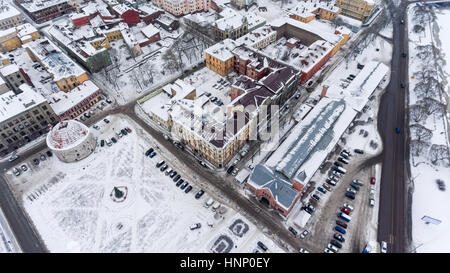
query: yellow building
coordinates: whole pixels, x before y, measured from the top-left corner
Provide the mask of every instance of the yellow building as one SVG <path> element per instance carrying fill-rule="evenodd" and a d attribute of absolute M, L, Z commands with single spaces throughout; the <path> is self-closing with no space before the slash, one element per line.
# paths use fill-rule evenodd
<path fill-rule="evenodd" d="M 374 7 L 374 3 L 373 0 L 336 0 L 336 5 L 342 9 L 342 14 L 359 20 L 364 21 L 369 17 Z"/>
<path fill-rule="evenodd" d="M 297 20 L 304 23 L 307 23 L 313 20 L 318 16 L 322 19 L 332 21 L 341 13 L 341 9 L 335 5 L 334 1 L 329 1 L 309 0 L 299 2 L 297 6 L 289 11 L 290 15 L 290 18 Z"/>
<path fill-rule="evenodd" d="M 222 41 L 205 50 L 206 66 L 213 71 L 217 73 L 222 76 L 225 76 L 234 71 L 234 56 L 231 51 L 237 46 L 236 42 L 230 39 L 226 39 Z"/>
<path fill-rule="evenodd" d="M 83 69 L 62 52 L 51 42 L 45 38 L 28 43 L 24 45 L 30 58 L 35 62 L 39 62 L 41 66 L 43 66 L 51 76 L 61 91 L 68 91 L 74 88 L 88 79 L 87 75 L 84 69 Z"/>
<path fill-rule="evenodd" d="M 15 28 L 11 28 L 6 30 L 0 31 L 0 51 L 4 53 L 7 52 L 11 51 L 21 46 L 21 42 L 17 36 L 17 32 Z"/>

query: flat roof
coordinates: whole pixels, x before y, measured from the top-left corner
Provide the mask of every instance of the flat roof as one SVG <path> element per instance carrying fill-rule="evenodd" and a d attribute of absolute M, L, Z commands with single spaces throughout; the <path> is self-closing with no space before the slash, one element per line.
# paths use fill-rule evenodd
<path fill-rule="evenodd" d="M 16 95 L 13 91 L 9 91 L 5 93 L 0 95 L 0 122 L 3 122 L 15 116 L 36 106 L 46 101 L 46 99 L 38 92 L 27 84 L 23 84 L 18 88 L 23 91 L 23 92 Z"/>

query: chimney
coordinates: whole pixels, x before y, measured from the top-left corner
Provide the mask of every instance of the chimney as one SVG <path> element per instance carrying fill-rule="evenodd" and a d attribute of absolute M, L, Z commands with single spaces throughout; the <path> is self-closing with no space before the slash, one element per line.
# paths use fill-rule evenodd
<path fill-rule="evenodd" d="M 325 97 L 328 89 L 330 87 L 327 85 L 323 85 L 323 87 L 320 97 L 321 98 Z"/>

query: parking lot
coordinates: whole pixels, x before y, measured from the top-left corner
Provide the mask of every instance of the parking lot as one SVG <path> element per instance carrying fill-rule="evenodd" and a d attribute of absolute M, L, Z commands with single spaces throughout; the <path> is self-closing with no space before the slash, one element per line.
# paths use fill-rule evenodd
<path fill-rule="evenodd" d="M 16 177 L 10 169 L 6 175 L 11 186 L 22 199 L 24 207 L 50 251 L 75 252 L 252 252 L 258 248 L 257 242 L 261 241 L 268 248 L 267 252 L 278 252 L 283 251 L 244 217 L 233 209 L 213 198 L 213 203 L 205 204 L 214 194 L 206 192 L 197 199 L 196 195 L 200 190 L 192 173 L 187 172 L 175 158 L 168 154 L 141 129 L 129 119 L 122 116 L 115 115 L 107 117 L 108 123 L 103 120 L 97 122 L 98 129 L 91 129 L 99 144 L 90 156 L 78 162 L 70 163 L 61 163 L 54 155 L 36 165 L 32 164 L 32 159 L 40 156 L 35 154 L 27 163 L 28 170 Z M 156 167 L 162 159 L 180 175 L 177 181 Z M 115 187 L 126 190 L 126 197 L 120 202 L 114 201 L 111 196 Z M 232 249 L 225 248 L 220 235 L 225 235 L 232 243 Z M 110 139 L 116 137 L 116 143 L 101 146 L 101 140 Z M 132 130 L 119 138 L 117 133 L 126 127 Z M 182 179 L 190 184 L 181 191 L 181 185 L 176 185 Z M 147 156 L 145 154 L 151 146 L 155 150 Z M 191 191 L 185 192 L 190 185 Z"/>

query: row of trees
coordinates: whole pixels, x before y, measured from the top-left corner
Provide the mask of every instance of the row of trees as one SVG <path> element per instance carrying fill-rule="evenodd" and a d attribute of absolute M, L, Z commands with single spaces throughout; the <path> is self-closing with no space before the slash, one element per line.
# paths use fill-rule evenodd
<path fill-rule="evenodd" d="M 442 81 L 440 76 L 441 72 L 436 64 L 435 53 L 438 50 L 433 44 L 428 45 L 419 45 L 415 48 L 417 52 L 415 57 L 420 64 L 417 71 L 413 73 L 416 81 L 413 91 L 417 98 L 417 102 L 409 107 L 410 120 L 414 123 L 410 127 L 411 143 L 410 141 L 411 152 L 413 156 L 427 155 L 432 164 L 436 165 L 441 164 L 447 167 L 450 163 L 450 152 L 447 145 L 432 144 L 433 131 L 424 126 L 429 117 L 433 116 L 438 118 L 442 118 L 446 111 L 446 105 L 441 102 L 440 98 L 445 85 Z M 424 30 L 423 26 L 427 25 L 433 17 L 429 9 L 425 6 L 415 7 L 413 21 L 416 25 L 413 29 L 416 33 Z"/>

